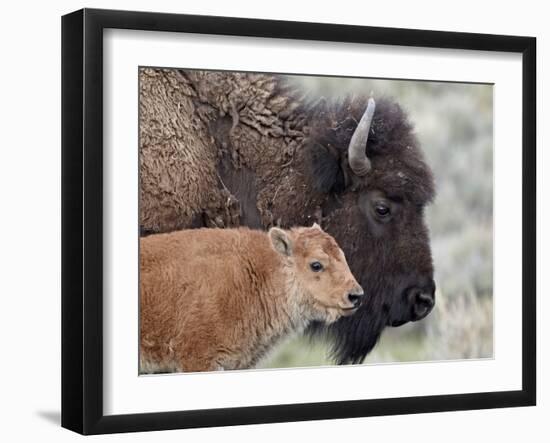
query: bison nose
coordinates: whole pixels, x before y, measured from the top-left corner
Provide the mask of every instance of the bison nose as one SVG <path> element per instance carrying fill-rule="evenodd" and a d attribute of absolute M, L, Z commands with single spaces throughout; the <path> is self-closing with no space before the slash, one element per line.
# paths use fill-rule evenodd
<path fill-rule="evenodd" d="M 362 289 L 359 292 L 359 290 L 348 294 L 348 298 L 349 302 L 353 305 L 354 308 L 357 308 L 360 304 L 364 296 L 364 293 Z"/>
<path fill-rule="evenodd" d="M 435 284 L 432 279 L 425 287 L 412 287 L 407 292 L 407 296 L 411 309 L 411 320 L 414 321 L 420 320 L 427 316 L 431 311 L 435 303 Z"/>

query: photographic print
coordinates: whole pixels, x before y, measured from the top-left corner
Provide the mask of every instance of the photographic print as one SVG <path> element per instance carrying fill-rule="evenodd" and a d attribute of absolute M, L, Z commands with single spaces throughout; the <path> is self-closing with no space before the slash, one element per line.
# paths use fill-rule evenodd
<path fill-rule="evenodd" d="M 140 374 L 148 374 L 493 358 L 493 84 L 316 76 L 140 67 L 139 74 Z"/>

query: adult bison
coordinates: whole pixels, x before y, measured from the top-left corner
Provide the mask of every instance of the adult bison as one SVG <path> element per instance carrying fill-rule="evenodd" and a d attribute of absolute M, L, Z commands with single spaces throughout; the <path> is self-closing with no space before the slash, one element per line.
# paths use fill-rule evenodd
<path fill-rule="evenodd" d="M 356 97 L 333 101 L 311 97 L 290 85 L 284 77 L 258 74 L 144 68 L 140 70 L 140 224 L 142 235 L 192 227 L 230 227 L 242 225 L 263 229 L 276 225 L 285 228 L 317 222 L 341 245 L 353 273 L 369 296 L 356 314 L 328 326 L 316 324 L 309 331 L 328 334 L 332 341 L 334 357 L 339 364 L 361 362 L 376 343 L 384 328 L 422 319 L 431 311 L 435 300 L 432 259 L 427 228 L 424 221 L 424 208 L 434 197 L 433 175 L 425 161 L 406 115 L 397 104 L 385 98 L 368 106 L 368 97 Z"/>

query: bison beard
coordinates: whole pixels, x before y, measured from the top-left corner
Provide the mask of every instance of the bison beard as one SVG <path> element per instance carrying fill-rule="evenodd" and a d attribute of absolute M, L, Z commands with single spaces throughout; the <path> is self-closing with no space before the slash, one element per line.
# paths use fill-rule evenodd
<path fill-rule="evenodd" d="M 374 305 L 374 301 L 370 300 L 360 309 L 361 310 L 345 321 L 340 320 L 327 329 L 322 323 L 315 323 L 309 328 L 308 332 L 314 336 L 326 334 L 332 340 L 331 349 L 332 356 L 338 364 L 352 364 L 361 363 L 367 354 L 373 349 L 386 325 L 387 315 L 381 314 L 378 307 Z"/>
<path fill-rule="evenodd" d="M 283 77 L 255 74 L 145 69 L 140 72 L 140 223 L 143 234 L 193 227 L 231 227 L 240 225 L 266 229 L 274 225 L 286 228 L 318 222 L 342 247 L 352 271 L 369 296 L 368 301 L 357 313 L 330 326 L 313 325 L 311 333 L 328 335 L 332 341 L 333 355 L 339 364 L 361 362 L 376 343 L 384 328 L 422 319 L 432 309 L 434 298 L 433 267 L 428 233 L 424 220 L 424 209 L 434 198 L 434 182 L 407 117 L 398 104 L 388 99 L 378 98 L 365 149 L 369 165 L 366 175 L 358 175 L 349 167 L 348 147 L 367 106 L 368 96 L 349 97 L 339 100 L 313 99 L 303 92 L 288 86 Z M 384 216 L 376 212 L 381 204 L 387 207 L 391 215 Z"/>

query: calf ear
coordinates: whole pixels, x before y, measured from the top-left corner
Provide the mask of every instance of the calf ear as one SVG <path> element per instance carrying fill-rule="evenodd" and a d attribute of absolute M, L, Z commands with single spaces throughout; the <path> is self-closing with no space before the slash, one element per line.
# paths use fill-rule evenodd
<path fill-rule="evenodd" d="M 288 256 L 292 256 L 292 242 L 290 238 L 284 230 L 274 227 L 269 230 L 269 237 L 272 244 L 275 250 L 281 254 Z"/>

